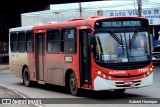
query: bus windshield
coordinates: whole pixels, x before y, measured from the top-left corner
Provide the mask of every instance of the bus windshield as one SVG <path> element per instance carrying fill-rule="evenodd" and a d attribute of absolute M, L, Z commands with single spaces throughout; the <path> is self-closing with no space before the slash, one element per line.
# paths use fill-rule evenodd
<path fill-rule="evenodd" d="M 96 61 L 107 63 L 122 63 L 135 62 L 146 61 L 150 60 L 150 56 L 149 45 L 148 31 L 138 31 L 134 30 L 136 31 L 131 31 L 113 32 L 110 31 L 106 32 L 99 32 L 95 33 L 96 42 L 95 51 L 94 57 Z"/>

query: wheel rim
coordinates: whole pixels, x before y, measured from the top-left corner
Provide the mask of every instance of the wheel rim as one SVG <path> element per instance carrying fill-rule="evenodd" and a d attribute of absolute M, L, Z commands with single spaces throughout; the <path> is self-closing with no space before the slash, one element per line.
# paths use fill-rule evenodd
<path fill-rule="evenodd" d="M 27 87 L 29 83 L 29 75 L 26 69 L 24 72 L 24 82 Z"/>
<path fill-rule="evenodd" d="M 74 78 L 72 77 L 70 81 L 70 87 L 72 92 L 75 92 L 76 90 L 76 82 Z"/>

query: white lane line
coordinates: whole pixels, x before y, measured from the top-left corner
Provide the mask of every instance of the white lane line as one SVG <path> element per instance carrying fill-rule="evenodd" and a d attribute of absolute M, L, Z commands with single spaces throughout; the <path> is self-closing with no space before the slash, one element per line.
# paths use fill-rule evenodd
<path fill-rule="evenodd" d="M 17 94 L 21 96 L 23 98 L 28 98 L 19 92 L 15 90 L 11 90 L 13 91 Z"/>
<path fill-rule="evenodd" d="M 23 98 L 28 98 L 25 96 L 21 93 L 15 90 L 13 90 L 15 93 L 19 95 Z M 34 105 L 39 107 L 43 107 L 43 106 L 38 104 L 34 104 Z"/>

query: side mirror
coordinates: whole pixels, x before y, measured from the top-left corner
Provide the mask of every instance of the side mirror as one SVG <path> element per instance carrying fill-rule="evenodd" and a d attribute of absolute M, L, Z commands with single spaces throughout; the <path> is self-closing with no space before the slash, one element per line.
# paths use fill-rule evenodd
<path fill-rule="evenodd" d="M 96 45 L 96 38 L 92 36 L 90 36 L 90 45 Z"/>
<path fill-rule="evenodd" d="M 92 36 L 90 36 L 90 40 L 91 52 L 93 52 L 95 48 L 96 44 L 96 38 Z"/>

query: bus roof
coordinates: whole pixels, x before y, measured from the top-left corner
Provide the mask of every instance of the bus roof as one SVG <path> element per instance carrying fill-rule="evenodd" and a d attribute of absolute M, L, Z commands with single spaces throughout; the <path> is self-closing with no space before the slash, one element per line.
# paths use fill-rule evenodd
<path fill-rule="evenodd" d="M 87 19 L 77 19 L 69 20 L 68 22 L 64 22 L 52 23 L 48 24 L 50 23 L 46 24 L 38 25 L 33 27 L 34 30 L 51 28 L 67 27 L 74 26 L 76 26 L 83 25 L 81 26 L 85 25 L 89 25 L 94 26 L 94 22 L 98 20 L 109 19 L 125 18 L 139 18 L 137 19 L 149 20 L 147 19 L 142 17 L 132 16 L 111 16 L 107 17 L 97 16 L 93 16 Z"/>
<path fill-rule="evenodd" d="M 9 29 L 9 32 L 13 32 L 20 31 L 32 30 L 33 26 L 29 26 L 25 27 L 18 27 Z"/>
<path fill-rule="evenodd" d="M 139 18 L 137 19 L 149 20 L 146 18 L 134 16 L 111 16 L 107 17 L 97 16 L 91 16 L 90 18 L 86 19 L 76 19 L 70 20 L 66 22 L 51 23 L 45 24 L 40 24 L 32 26 L 20 27 L 10 28 L 9 31 L 10 32 L 22 31 L 31 30 L 47 29 L 52 28 L 67 27 L 73 26 L 77 26 L 82 25 L 80 26 L 87 25 L 91 25 L 93 28 L 95 21 L 99 20 L 108 19 L 114 19 L 121 18 L 119 19 L 124 18 L 137 18 L 135 19 Z"/>

